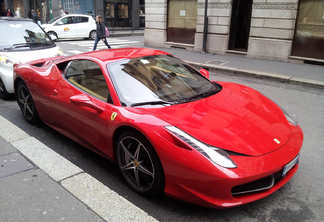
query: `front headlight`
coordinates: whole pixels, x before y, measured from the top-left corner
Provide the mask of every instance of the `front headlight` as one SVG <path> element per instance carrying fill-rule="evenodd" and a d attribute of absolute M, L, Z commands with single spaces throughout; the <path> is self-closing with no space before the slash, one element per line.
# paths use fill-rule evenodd
<path fill-rule="evenodd" d="M 215 147 L 210 146 L 200 141 L 174 126 L 165 126 L 165 128 L 182 140 L 188 144 L 190 146 L 198 151 L 207 158 L 218 165 L 227 168 L 236 168 L 237 166 L 234 162 L 228 155 L 225 150 Z"/>
<path fill-rule="evenodd" d="M 0 62 L 4 64 L 8 64 L 13 65 L 14 63 L 18 63 L 20 61 L 11 58 L 7 56 L 3 55 L 0 55 Z"/>
<path fill-rule="evenodd" d="M 295 126 L 297 126 L 297 122 L 286 112 L 283 108 L 279 106 L 283 112 L 285 116 L 288 121 L 289 122 Z"/>
<path fill-rule="evenodd" d="M 57 56 L 62 56 L 63 54 L 63 52 L 61 48 L 59 48 L 57 54 Z"/>

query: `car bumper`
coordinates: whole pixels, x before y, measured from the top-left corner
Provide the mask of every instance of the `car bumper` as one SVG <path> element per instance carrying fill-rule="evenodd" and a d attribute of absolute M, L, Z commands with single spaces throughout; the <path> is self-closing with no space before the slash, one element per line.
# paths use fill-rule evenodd
<path fill-rule="evenodd" d="M 11 64 L 5 64 L 1 63 L 0 66 L 0 77 L 2 81 L 5 86 L 7 92 L 10 93 L 14 93 L 13 78 L 13 65 Z"/>
<path fill-rule="evenodd" d="M 256 157 L 242 156 L 230 156 L 238 166 L 236 169 L 227 169 L 212 163 L 195 150 L 190 151 L 177 146 L 167 140 L 156 140 L 155 145 L 163 166 L 165 174 L 165 195 L 178 199 L 200 205 L 213 208 L 227 208 L 249 203 L 265 197 L 276 191 L 291 179 L 298 167 L 298 163 L 291 168 L 284 177 L 282 175 L 283 169 L 291 161 L 298 156 L 302 145 L 303 137 L 302 130 L 298 127 L 294 127 L 292 136 L 288 142 L 279 149 L 264 155 Z M 248 189 L 249 185 L 259 182 L 266 182 L 272 175 L 274 179 L 272 185 L 260 190 L 256 189 L 246 192 L 234 194 L 237 190 Z"/>

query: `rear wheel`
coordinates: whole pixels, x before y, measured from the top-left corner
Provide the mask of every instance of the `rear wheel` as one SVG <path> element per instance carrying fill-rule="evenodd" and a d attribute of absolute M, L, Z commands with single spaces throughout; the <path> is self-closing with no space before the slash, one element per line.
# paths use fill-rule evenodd
<path fill-rule="evenodd" d="M 96 38 L 96 31 L 94 30 L 92 30 L 89 35 L 89 37 L 92 41 L 93 40 Z"/>
<path fill-rule="evenodd" d="M 123 133 L 119 138 L 117 144 L 117 158 L 120 170 L 123 176 L 131 188 L 137 192 L 143 195 L 147 196 L 156 194 L 164 190 L 164 175 L 162 166 L 160 161 L 153 147 L 149 142 L 143 135 L 136 131 L 131 130 Z"/>
<path fill-rule="evenodd" d="M 10 95 L 12 95 L 8 93 L 3 82 L 1 78 L 0 79 L 0 98 L 2 99 L 6 99 L 10 98 Z"/>
<path fill-rule="evenodd" d="M 37 112 L 33 99 L 29 90 L 26 84 L 22 81 L 21 80 L 18 84 L 17 89 L 17 101 L 23 115 L 27 122 L 31 124 L 35 124 L 41 121 L 40 120 L 40 119 Z"/>

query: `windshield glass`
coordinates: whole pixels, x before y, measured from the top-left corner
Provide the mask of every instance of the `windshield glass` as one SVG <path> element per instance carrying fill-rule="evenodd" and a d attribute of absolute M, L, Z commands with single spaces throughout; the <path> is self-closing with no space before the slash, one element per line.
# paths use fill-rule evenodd
<path fill-rule="evenodd" d="M 169 105 L 191 101 L 212 95 L 220 90 L 211 82 L 190 66 L 179 59 L 169 55 L 159 55 L 157 56 L 149 56 L 124 60 L 112 63 L 107 66 L 110 75 L 119 98 L 123 106 L 163 105 Z"/>
<path fill-rule="evenodd" d="M 54 46 L 53 42 L 37 24 L 31 21 L 8 21 L 4 22 L 0 22 L 0 30 L 6 30 L 0 36 L 0 50 L 30 50 L 30 48 Z"/>
<path fill-rule="evenodd" d="M 56 17 L 49 21 L 48 24 L 51 24 L 63 17 L 64 16 L 59 16 L 57 17 Z"/>

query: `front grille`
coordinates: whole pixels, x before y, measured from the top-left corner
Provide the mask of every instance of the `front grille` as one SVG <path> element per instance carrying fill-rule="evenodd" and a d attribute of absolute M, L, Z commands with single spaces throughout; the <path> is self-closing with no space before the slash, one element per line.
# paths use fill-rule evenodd
<path fill-rule="evenodd" d="M 281 178 L 282 171 L 280 171 L 276 173 L 258 180 L 245 184 L 233 187 L 231 191 L 231 192 L 233 196 L 236 195 L 247 193 L 255 192 L 269 189 L 275 185 Z"/>

